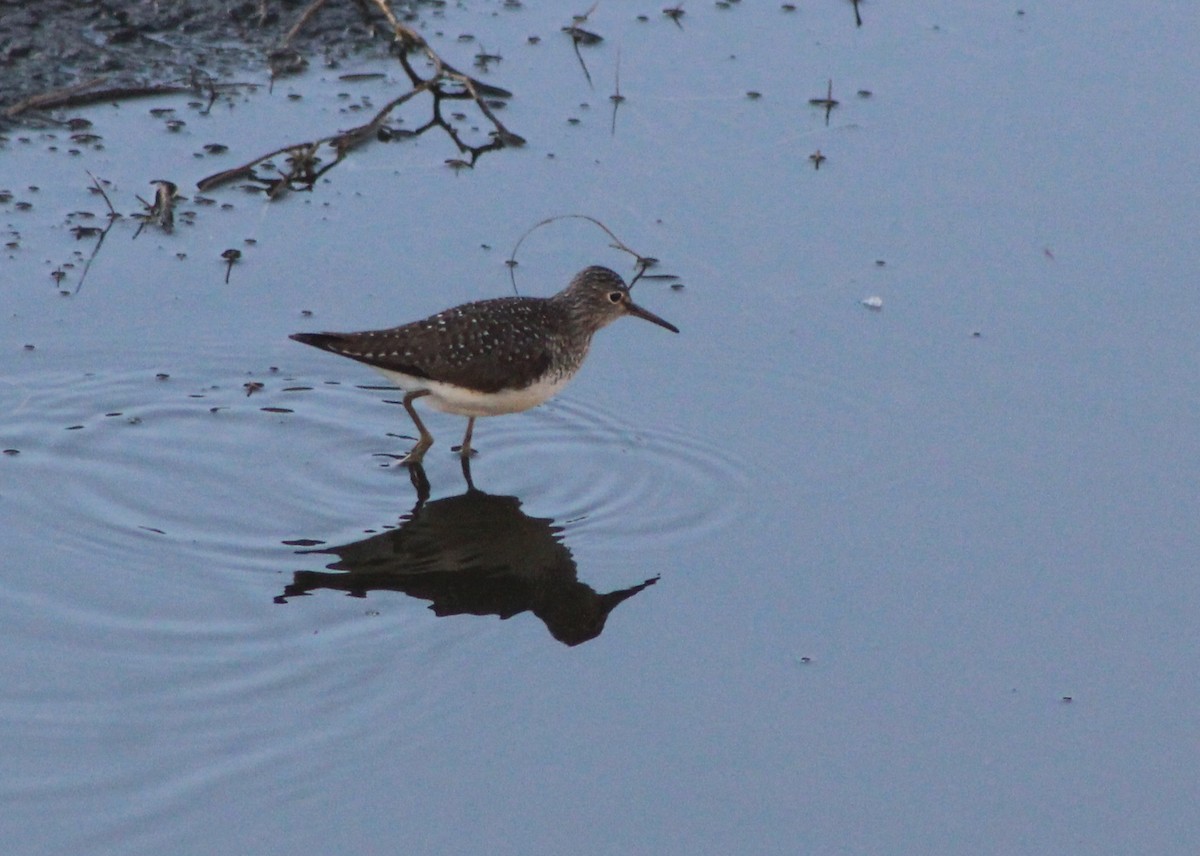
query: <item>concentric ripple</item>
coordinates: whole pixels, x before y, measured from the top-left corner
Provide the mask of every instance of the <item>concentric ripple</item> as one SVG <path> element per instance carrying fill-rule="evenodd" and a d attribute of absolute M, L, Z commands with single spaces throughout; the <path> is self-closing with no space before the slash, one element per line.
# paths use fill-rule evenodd
<path fill-rule="evenodd" d="M 394 463 L 409 445 L 410 421 L 389 392 L 288 375 L 265 367 L 256 371 L 224 366 L 207 375 L 131 370 L 84 373 L 64 371 L 25 375 L 0 388 L 10 416 L 0 431 L 5 483 L 14 502 L 12 512 L 56 528 L 63 546 L 78 547 L 106 567 L 120 567 L 149 542 L 164 541 L 202 557 L 214 567 L 274 569 L 280 557 L 277 546 L 288 537 L 328 529 L 332 536 L 387 523 L 414 499 L 413 490 Z M 619 539 L 623 546 L 661 544 L 719 526 L 736 514 L 746 492 L 744 475 L 717 446 L 664 427 L 635 425 L 567 395 L 527 413 L 480 421 L 476 434 L 475 484 L 485 492 L 517 496 L 532 510 L 561 522 L 582 537 Z M 428 421 L 438 440 L 426 461 L 435 494 L 456 493 L 464 487 L 451 449 L 465 425 L 461 418 L 430 413 Z"/>
<path fill-rule="evenodd" d="M 293 610 L 272 603 L 294 556 L 279 544 L 281 533 L 379 516 L 379 493 L 412 487 L 380 471 L 369 455 L 378 442 L 355 421 L 358 409 L 339 405 L 354 398 L 328 387 L 339 406 L 305 407 L 306 416 L 294 420 L 294 403 L 326 395 L 266 369 L 248 372 L 215 355 L 199 355 L 196 363 L 219 366 L 209 374 L 147 370 L 45 371 L 11 377 L 0 388 L 5 417 L 0 428 L 0 512 L 8 531 L 0 609 L 8 694 L 0 707 L 8 739 L 80 738 L 80 751 L 56 764 L 14 766 L 0 793 L 8 804 L 101 791 L 152 816 L 296 752 L 296 743 L 312 747 L 312 758 L 328 758 L 322 746 L 367 729 L 395 699 L 362 675 L 379 666 L 371 657 L 380 637 L 436 662 L 431 624 L 413 620 L 413 610 L 368 614 L 358 605 L 326 599 Z M 278 732 L 281 698 L 318 716 L 324 699 L 337 697 L 352 711 L 333 729 L 299 735 Z M 76 820 L 124 836 L 140 819 L 114 814 L 98 802 L 95 814 Z M 189 737 L 166 746 L 140 743 L 136 735 L 155 732 L 165 721 Z M 229 754 L 231 742 L 246 741 L 254 751 Z M 434 708 L 436 699 L 413 698 L 414 709 Z"/>
<path fill-rule="evenodd" d="M 664 544 L 718 528 L 736 516 L 746 496 L 746 476 L 722 450 L 699 438 L 661 426 L 636 425 L 567 394 L 518 418 L 488 420 L 477 425 L 476 444 L 481 451 L 473 470 L 482 489 L 493 489 L 492 480 L 503 478 L 504 492 L 518 495 L 532 507 L 566 524 L 572 534 L 617 540 L 623 548 Z"/>
<path fill-rule="evenodd" d="M 19 508 L 43 521 L 61 520 L 64 540 L 85 543 L 90 551 L 123 550 L 131 537 L 159 536 L 185 541 L 214 558 L 246 560 L 246 551 L 268 542 L 263 536 L 289 508 L 299 511 L 315 465 L 329 462 L 325 457 L 294 457 L 288 422 L 295 390 L 269 371 L 241 377 L 235 374 L 215 378 L 130 371 L 89 374 L 53 374 L 23 378 L 7 394 L 22 399 L 3 426 L 0 443 L 8 452 L 6 483 L 18 491 Z M 326 440 L 347 446 L 356 440 L 348 426 L 332 422 L 319 428 Z"/>

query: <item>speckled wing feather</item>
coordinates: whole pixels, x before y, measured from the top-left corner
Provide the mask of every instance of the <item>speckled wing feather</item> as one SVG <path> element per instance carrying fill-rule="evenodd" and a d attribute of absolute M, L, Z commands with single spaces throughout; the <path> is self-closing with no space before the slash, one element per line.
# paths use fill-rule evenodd
<path fill-rule="evenodd" d="M 491 393 L 508 388 L 524 388 L 541 377 L 552 367 L 555 349 L 562 344 L 555 335 L 546 333 L 563 327 L 562 309 L 543 299 L 519 297 L 507 297 L 466 304 L 396 328 L 354 333 L 295 334 L 292 339 L 384 369 Z"/>

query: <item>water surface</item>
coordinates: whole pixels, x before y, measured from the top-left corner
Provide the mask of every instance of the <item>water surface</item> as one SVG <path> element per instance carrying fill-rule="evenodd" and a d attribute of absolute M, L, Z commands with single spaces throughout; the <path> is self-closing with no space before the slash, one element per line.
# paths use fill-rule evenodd
<path fill-rule="evenodd" d="M 72 211 L 105 212 L 84 170 L 111 181 L 115 206 L 131 213 L 157 177 L 183 186 L 267 150 L 355 124 L 404 84 L 394 67 L 320 69 L 232 99 L 205 116 L 179 98 L 86 109 L 105 147 L 71 155 L 56 129 L 12 133 L 1 152 L 5 242 L 0 329 L 0 556 L 0 735 L 6 760 L 0 828 L 13 853 L 409 852 L 422 853 L 1107 853 L 1196 851 L 1197 562 L 1196 197 L 1184 177 L 1200 153 L 1189 122 L 1198 98 L 1182 58 L 1200 49 L 1200 27 L 1187 15 L 1136 14 L 1116 3 L 1000 6 L 968 13 L 954 4 L 864 4 L 858 29 L 850 4 L 687 6 L 677 25 L 658 9 L 600 5 L 587 21 L 606 41 L 582 49 L 591 87 L 554 12 L 487 4 L 445 10 L 432 44 L 462 68 L 483 45 L 505 57 L 482 77 L 514 92 L 502 120 L 528 142 L 455 172 L 444 137 L 364 147 L 308 192 L 272 203 L 230 187 L 171 235 L 118 222 L 79 286 L 92 241 L 74 241 Z M 505 257 L 530 225 L 562 212 L 596 216 L 683 284 L 639 283 L 637 301 L 681 327 L 680 337 L 628 320 L 600 333 L 583 374 L 550 405 L 478 424 L 472 482 L 540 540 L 515 555 L 540 555 L 596 596 L 653 582 L 612 607 L 598 636 L 565 646 L 535 612 L 436 615 L 429 598 L 384 587 L 327 586 L 285 596 L 312 574 L 347 574 L 335 549 L 381 537 L 419 519 L 418 492 L 393 457 L 410 443 L 404 413 L 370 371 L 286 340 L 296 330 L 381 327 L 510 290 Z M 538 230 L 521 245 L 521 291 L 549 295 L 585 264 L 630 265 L 593 226 L 571 220 Z M 428 508 L 469 494 L 454 454 L 463 420 L 432 414 Z M 385 79 L 338 80 L 355 70 L 389 72 Z M 225 282 L 225 249 L 243 252 Z M 169 132 L 161 106 L 187 121 Z M 621 104 L 612 116 L 619 53 Z M 821 110 L 830 80 L 838 106 Z"/>

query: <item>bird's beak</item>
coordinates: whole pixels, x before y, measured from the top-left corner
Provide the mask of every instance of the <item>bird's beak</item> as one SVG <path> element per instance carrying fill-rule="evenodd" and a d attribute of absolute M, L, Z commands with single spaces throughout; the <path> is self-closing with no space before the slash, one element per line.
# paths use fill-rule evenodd
<path fill-rule="evenodd" d="M 651 322 L 675 333 L 680 333 L 679 329 L 672 324 L 651 312 L 635 304 L 631 300 L 625 303 L 627 313 Z"/>

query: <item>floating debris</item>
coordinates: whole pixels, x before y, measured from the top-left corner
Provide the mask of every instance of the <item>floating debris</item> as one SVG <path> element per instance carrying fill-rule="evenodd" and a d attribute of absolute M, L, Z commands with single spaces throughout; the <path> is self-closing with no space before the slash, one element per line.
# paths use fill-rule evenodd
<path fill-rule="evenodd" d="M 154 223 L 165 233 L 170 234 L 174 227 L 174 204 L 176 199 L 180 198 L 177 192 L 177 186 L 171 181 L 158 179 L 150 182 L 155 188 L 155 198 L 152 204 L 138 196 L 137 198 L 147 210 L 139 214 L 135 215 L 141 222 L 133 237 L 137 238 L 148 223 Z"/>
<path fill-rule="evenodd" d="M 562 31 L 571 36 L 575 44 L 589 46 L 601 43 L 603 41 L 603 37 L 593 32 L 581 28 L 576 25 L 572 24 L 573 25 L 561 27 Z"/>

